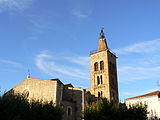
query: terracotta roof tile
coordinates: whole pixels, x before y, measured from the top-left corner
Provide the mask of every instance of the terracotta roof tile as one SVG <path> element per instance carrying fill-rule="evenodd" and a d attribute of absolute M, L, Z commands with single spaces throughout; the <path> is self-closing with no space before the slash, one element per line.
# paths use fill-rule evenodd
<path fill-rule="evenodd" d="M 160 93 L 160 91 L 158 90 L 156 91 L 145 94 L 133 97 L 125 99 L 126 100 L 134 99 L 137 98 L 150 96 L 159 95 Z"/>
<path fill-rule="evenodd" d="M 74 87 L 70 82 L 69 84 L 65 84 L 65 86 L 74 88 Z"/>

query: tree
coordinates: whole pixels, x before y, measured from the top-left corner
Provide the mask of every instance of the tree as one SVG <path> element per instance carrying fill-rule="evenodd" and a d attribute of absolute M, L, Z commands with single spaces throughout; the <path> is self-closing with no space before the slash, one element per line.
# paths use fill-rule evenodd
<path fill-rule="evenodd" d="M 62 118 L 63 113 L 61 108 L 57 106 L 54 106 L 53 102 L 45 102 L 45 103 L 41 101 L 32 101 L 28 102 L 28 101 L 25 97 L 18 94 L 10 93 L 6 93 L 8 94 L 1 95 L 0 98 L 0 120 L 52 120 L 61 120 Z"/>
<path fill-rule="evenodd" d="M 146 106 L 140 105 L 142 104 L 136 104 L 138 105 L 130 106 L 128 109 L 126 105 L 122 103 L 116 104 L 110 102 L 106 99 L 102 99 L 102 100 L 96 102 L 90 105 L 88 105 L 85 107 L 84 114 L 84 119 L 87 120 L 146 120 L 147 118 L 147 113 Z"/>

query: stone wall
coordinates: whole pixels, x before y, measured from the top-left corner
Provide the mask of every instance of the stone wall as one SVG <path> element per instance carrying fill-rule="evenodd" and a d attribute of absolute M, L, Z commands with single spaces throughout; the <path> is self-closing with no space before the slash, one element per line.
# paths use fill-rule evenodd
<path fill-rule="evenodd" d="M 92 90 L 91 93 L 97 97 L 98 97 L 98 92 L 101 91 L 103 92 L 103 97 L 110 99 L 109 81 L 109 74 L 108 61 L 109 63 L 108 58 L 108 56 L 107 51 L 100 51 L 102 52 L 98 52 L 94 54 L 90 55 L 90 63 L 91 79 L 91 86 Z M 104 70 L 102 70 L 94 71 L 94 63 L 97 62 L 98 62 L 98 68 L 100 68 L 100 61 L 104 61 Z M 98 86 L 97 81 L 97 76 L 99 76 L 102 75 L 103 79 L 103 84 L 99 84 Z"/>
<path fill-rule="evenodd" d="M 108 50 L 104 50 L 104 51 L 97 52 L 90 55 L 90 63 L 91 81 L 91 87 L 90 91 L 92 95 L 95 95 L 95 97 L 99 97 L 99 93 L 100 95 L 100 97 L 107 98 L 109 100 L 110 100 L 118 102 L 118 89 L 117 74 L 116 61 L 116 57 L 113 53 Z M 102 83 L 100 84 L 98 84 L 97 76 L 98 77 L 102 76 Z M 104 63 L 104 69 L 101 69 L 100 71 L 100 62 L 103 61 Z M 98 70 L 95 71 L 95 66 L 93 65 L 97 62 L 98 64 Z"/>
<path fill-rule="evenodd" d="M 76 120 L 76 102 L 70 101 L 66 101 L 64 100 L 62 101 L 64 113 L 63 120 Z M 68 110 L 68 109 L 71 109 L 70 114 Z"/>
<path fill-rule="evenodd" d="M 110 93 L 110 97 L 112 101 L 118 102 L 119 101 L 118 88 L 118 82 L 117 78 L 118 80 L 117 75 L 117 68 L 116 57 L 112 52 L 108 51 L 108 56 L 109 62 L 112 64 L 108 66 L 110 67 L 109 71 L 109 77 L 110 87 L 109 85 Z"/>
<path fill-rule="evenodd" d="M 71 106 L 74 102 L 75 104 L 75 108 L 72 110 L 76 110 L 72 112 L 76 113 L 75 114 L 75 120 L 81 120 L 81 119 L 83 116 L 82 112 L 83 114 L 83 112 L 86 100 L 85 97 L 86 93 L 85 89 L 77 88 L 69 87 L 65 87 L 63 91 L 64 91 L 63 94 L 63 101 L 67 101 L 71 103 Z M 69 106 L 69 103 L 68 104 Z"/>
<path fill-rule="evenodd" d="M 24 91 L 28 91 L 29 92 L 28 99 L 30 100 L 34 99 L 35 100 L 52 101 L 56 104 L 57 104 L 57 99 L 56 101 L 57 97 L 56 98 L 57 94 L 57 81 L 47 80 L 39 79 L 30 78 L 26 79 L 13 88 L 13 90 L 17 93 L 23 94 Z M 62 93 L 58 94 L 58 95 L 62 95 L 60 94 Z"/>

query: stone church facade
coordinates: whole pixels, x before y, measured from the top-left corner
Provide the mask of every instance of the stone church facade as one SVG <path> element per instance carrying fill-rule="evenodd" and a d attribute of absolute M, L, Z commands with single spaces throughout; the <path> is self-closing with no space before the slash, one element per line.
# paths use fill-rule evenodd
<path fill-rule="evenodd" d="M 106 98 L 110 101 L 118 102 L 118 89 L 117 74 L 116 59 L 116 55 L 112 52 L 109 49 L 104 35 L 103 28 L 100 33 L 100 39 L 99 37 L 98 47 L 97 51 L 91 52 L 90 55 L 90 64 L 91 88 L 87 89 L 78 88 L 74 88 L 72 84 L 64 84 L 58 79 L 54 79 L 48 80 L 31 78 L 29 77 L 14 87 L 13 88 L 13 89 L 15 93 L 19 93 L 28 97 L 29 100 L 32 100 L 53 101 L 55 105 L 63 106 L 62 107 L 65 112 L 64 113 L 63 119 L 66 120 L 81 120 L 83 117 L 83 112 L 85 105 L 98 100 L 101 98 Z"/>

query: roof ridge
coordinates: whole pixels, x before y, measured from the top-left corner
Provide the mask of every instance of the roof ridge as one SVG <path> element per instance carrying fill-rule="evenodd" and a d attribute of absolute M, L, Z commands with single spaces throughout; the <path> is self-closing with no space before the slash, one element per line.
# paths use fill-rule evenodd
<path fill-rule="evenodd" d="M 138 98 L 143 97 L 149 96 L 158 95 L 160 92 L 160 90 L 158 90 L 148 93 L 140 95 L 133 97 L 131 97 L 124 100 L 126 100 Z"/>

